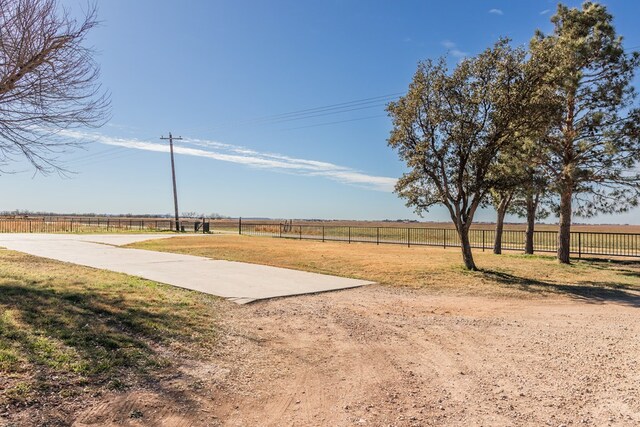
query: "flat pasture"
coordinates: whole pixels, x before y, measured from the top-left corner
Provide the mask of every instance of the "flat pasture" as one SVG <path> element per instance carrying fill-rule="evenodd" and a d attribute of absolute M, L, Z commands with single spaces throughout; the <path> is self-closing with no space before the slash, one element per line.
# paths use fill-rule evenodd
<path fill-rule="evenodd" d="M 481 272 L 468 272 L 461 267 L 461 256 L 459 248 L 389 245 L 351 244 L 303 240 L 275 239 L 240 235 L 222 235 L 218 236 L 184 236 L 168 239 L 141 242 L 131 245 L 136 248 L 182 253 L 226 260 L 256 263 L 374 281 L 385 285 L 432 289 L 458 293 L 510 294 L 515 293 L 523 297 L 535 293 L 594 293 L 640 286 L 640 261 L 611 261 L 595 259 L 576 260 L 571 266 L 559 265 L 551 255 L 537 255 L 531 256 L 509 253 L 498 256 L 486 251 L 475 250 L 474 255 Z"/>
<path fill-rule="evenodd" d="M 286 219 L 294 225 L 335 226 L 374 227 L 384 227 L 405 228 L 409 227 L 418 228 L 440 228 L 454 229 L 454 225 L 449 221 L 378 221 L 356 220 L 334 220 Z M 622 233 L 640 233 L 640 225 L 626 224 L 589 224 L 576 222 L 572 226 L 572 230 L 576 231 L 591 232 Z M 221 228 L 230 229 L 237 228 L 238 224 L 238 219 L 223 219 L 221 220 L 212 220 L 213 228 L 217 226 Z M 242 221 L 246 223 L 270 223 L 276 225 L 286 222 L 285 220 L 275 219 L 259 219 L 243 218 Z M 472 225 L 472 229 L 481 230 L 491 230 L 495 229 L 495 223 L 489 222 L 476 222 Z M 557 231 L 558 225 L 554 223 L 537 223 L 535 229 L 541 231 Z M 505 230 L 512 230 L 523 231 L 527 228 L 525 223 L 508 223 L 504 225 Z"/>
<path fill-rule="evenodd" d="M 2 217 L 0 221 L 0 233 L 80 233 L 89 234 L 93 233 L 162 232 L 175 232 L 175 221 L 164 218 L 157 219 L 149 218 L 73 217 L 42 217 L 12 218 Z M 185 231 L 195 232 L 195 224 L 201 222 L 193 219 L 185 219 L 180 222 Z"/>
<path fill-rule="evenodd" d="M 386 244 L 437 246 L 444 248 L 461 245 L 457 232 L 450 227 L 445 228 L 423 227 L 402 227 L 329 225 L 254 223 L 243 222 L 241 229 L 242 234 L 295 239 L 308 239 L 326 241 L 335 241 Z M 578 256 L 589 255 L 640 257 L 640 234 L 612 232 L 574 231 L 571 232 L 570 252 Z M 534 252 L 557 252 L 557 231 L 536 230 L 533 237 Z M 474 248 L 484 250 L 493 250 L 496 230 L 474 228 L 469 231 L 470 244 Z M 523 252 L 525 243 L 525 230 L 505 229 L 502 235 L 502 249 Z"/>

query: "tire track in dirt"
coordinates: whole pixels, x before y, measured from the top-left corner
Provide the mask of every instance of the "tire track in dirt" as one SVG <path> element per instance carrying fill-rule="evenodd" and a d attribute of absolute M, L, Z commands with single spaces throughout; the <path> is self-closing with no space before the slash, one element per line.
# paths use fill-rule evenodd
<path fill-rule="evenodd" d="M 188 414 L 183 415 L 176 413 L 175 405 L 166 405 L 162 395 L 143 391 L 134 391 L 105 400 L 91 408 L 73 423 L 73 427 L 103 426 L 107 427 L 126 426 L 144 426 L 149 425 L 179 427 L 188 427 L 193 425 L 187 406 L 180 408 Z"/>
<path fill-rule="evenodd" d="M 194 369 L 171 386 L 178 389 L 188 379 L 198 378 L 205 385 L 198 390 L 184 389 L 191 409 L 180 412 L 180 404 L 168 402 L 161 389 L 151 393 L 158 410 L 157 416 L 135 420 L 127 418 L 141 400 L 132 395 L 114 393 L 106 397 L 92 410 L 80 417 L 79 421 L 116 419 L 124 425 L 163 425 L 154 420 L 170 420 L 177 425 L 248 426 L 364 426 L 491 425 L 535 426 L 544 425 L 637 425 L 640 419 L 640 359 L 640 309 L 619 304 L 590 304 L 565 298 L 519 300 L 440 295 L 375 286 L 369 288 L 262 302 L 239 308 L 229 305 L 224 313 L 220 343 L 211 362 L 215 368 Z"/>

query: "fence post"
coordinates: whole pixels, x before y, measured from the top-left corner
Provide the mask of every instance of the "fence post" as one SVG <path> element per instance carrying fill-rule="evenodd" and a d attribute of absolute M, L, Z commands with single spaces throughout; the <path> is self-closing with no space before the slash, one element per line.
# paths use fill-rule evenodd
<path fill-rule="evenodd" d="M 411 228 L 409 226 L 407 229 L 407 244 L 409 248 L 410 246 L 410 232 Z"/>
<path fill-rule="evenodd" d="M 325 242 L 325 227 L 323 224 L 322 229 L 322 241 Z"/>
<path fill-rule="evenodd" d="M 302 240 L 302 225 L 300 225 L 299 228 L 299 240 Z"/>
<path fill-rule="evenodd" d="M 447 228 L 443 229 L 443 248 L 446 249 L 446 243 L 447 229 L 445 229 Z"/>
<path fill-rule="evenodd" d="M 348 229 L 348 243 L 351 243 L 351 226 L 349 226 Z"/>
<path fill-rule="evenodd" d="M 380 228 L 378 227 L 376 228 L 377 230 L 376 244 L 379 245 L 380 240 L 379 236 L 380 238 L 379 234 Z"/>
<path fill-rule="evenodd" d="M 239 228 L 238 228 L 240 236 L 242 233 L 242 219 L 243 218 L 239 217 Z"/>
<path fill-rule="evenodd" d="M 485 231 L 483 228 L 482 233 L 482 250 L 484 253 L 485 249 Z"/>
<path fill-rule="evenodd" d="M 578 232 L 578 258 L 581 258 L 581 238 L 582 232 Z"/>
<path fill-rule="evenodd" d="M 279 223 L 279 238 L 282 238 L 282 223 Z"/>

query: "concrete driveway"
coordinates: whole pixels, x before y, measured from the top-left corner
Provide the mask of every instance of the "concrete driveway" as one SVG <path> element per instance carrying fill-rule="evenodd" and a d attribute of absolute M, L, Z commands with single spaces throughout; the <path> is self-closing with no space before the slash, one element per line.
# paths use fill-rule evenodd
<path fill-rule="evenodd" d="M 365 281 L 253 264 L 210 259 L 201 257 L 118 247 L 118 246 L 145 240 L 174 237 L 166 234 L 157 235 L 145 234 L 76 235 L 54 234 L 0 234 L 0 246 L 9 249 L 41 257 L 128 274 L 167 284 L 223 297 L 240 304 L 262 299 L 328 291 L 362 286 L 373 283 Z M 201 238 L 217 238 L 214 236 L 204 236 Z"/>

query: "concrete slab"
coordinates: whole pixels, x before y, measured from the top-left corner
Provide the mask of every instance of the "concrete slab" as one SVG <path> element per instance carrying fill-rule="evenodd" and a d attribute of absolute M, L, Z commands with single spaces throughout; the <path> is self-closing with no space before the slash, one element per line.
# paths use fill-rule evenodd
<path fill-rule="evenodd" d="M 98 235 L 31 234 L 0 234 L 0 246 L 33 255 L 81 265 L 124 273 L 167 284 L 223 297 L 240 304 L 262 299 L 328 291 L 363 286 L 372 282 L 246 263 L 217 260 L 195 256 L 151 251 L 129 248 L 124 248 L 117 246 L 145 240 L 174 237 L 166 234 L 152 235 L 148 234 Z"/>

